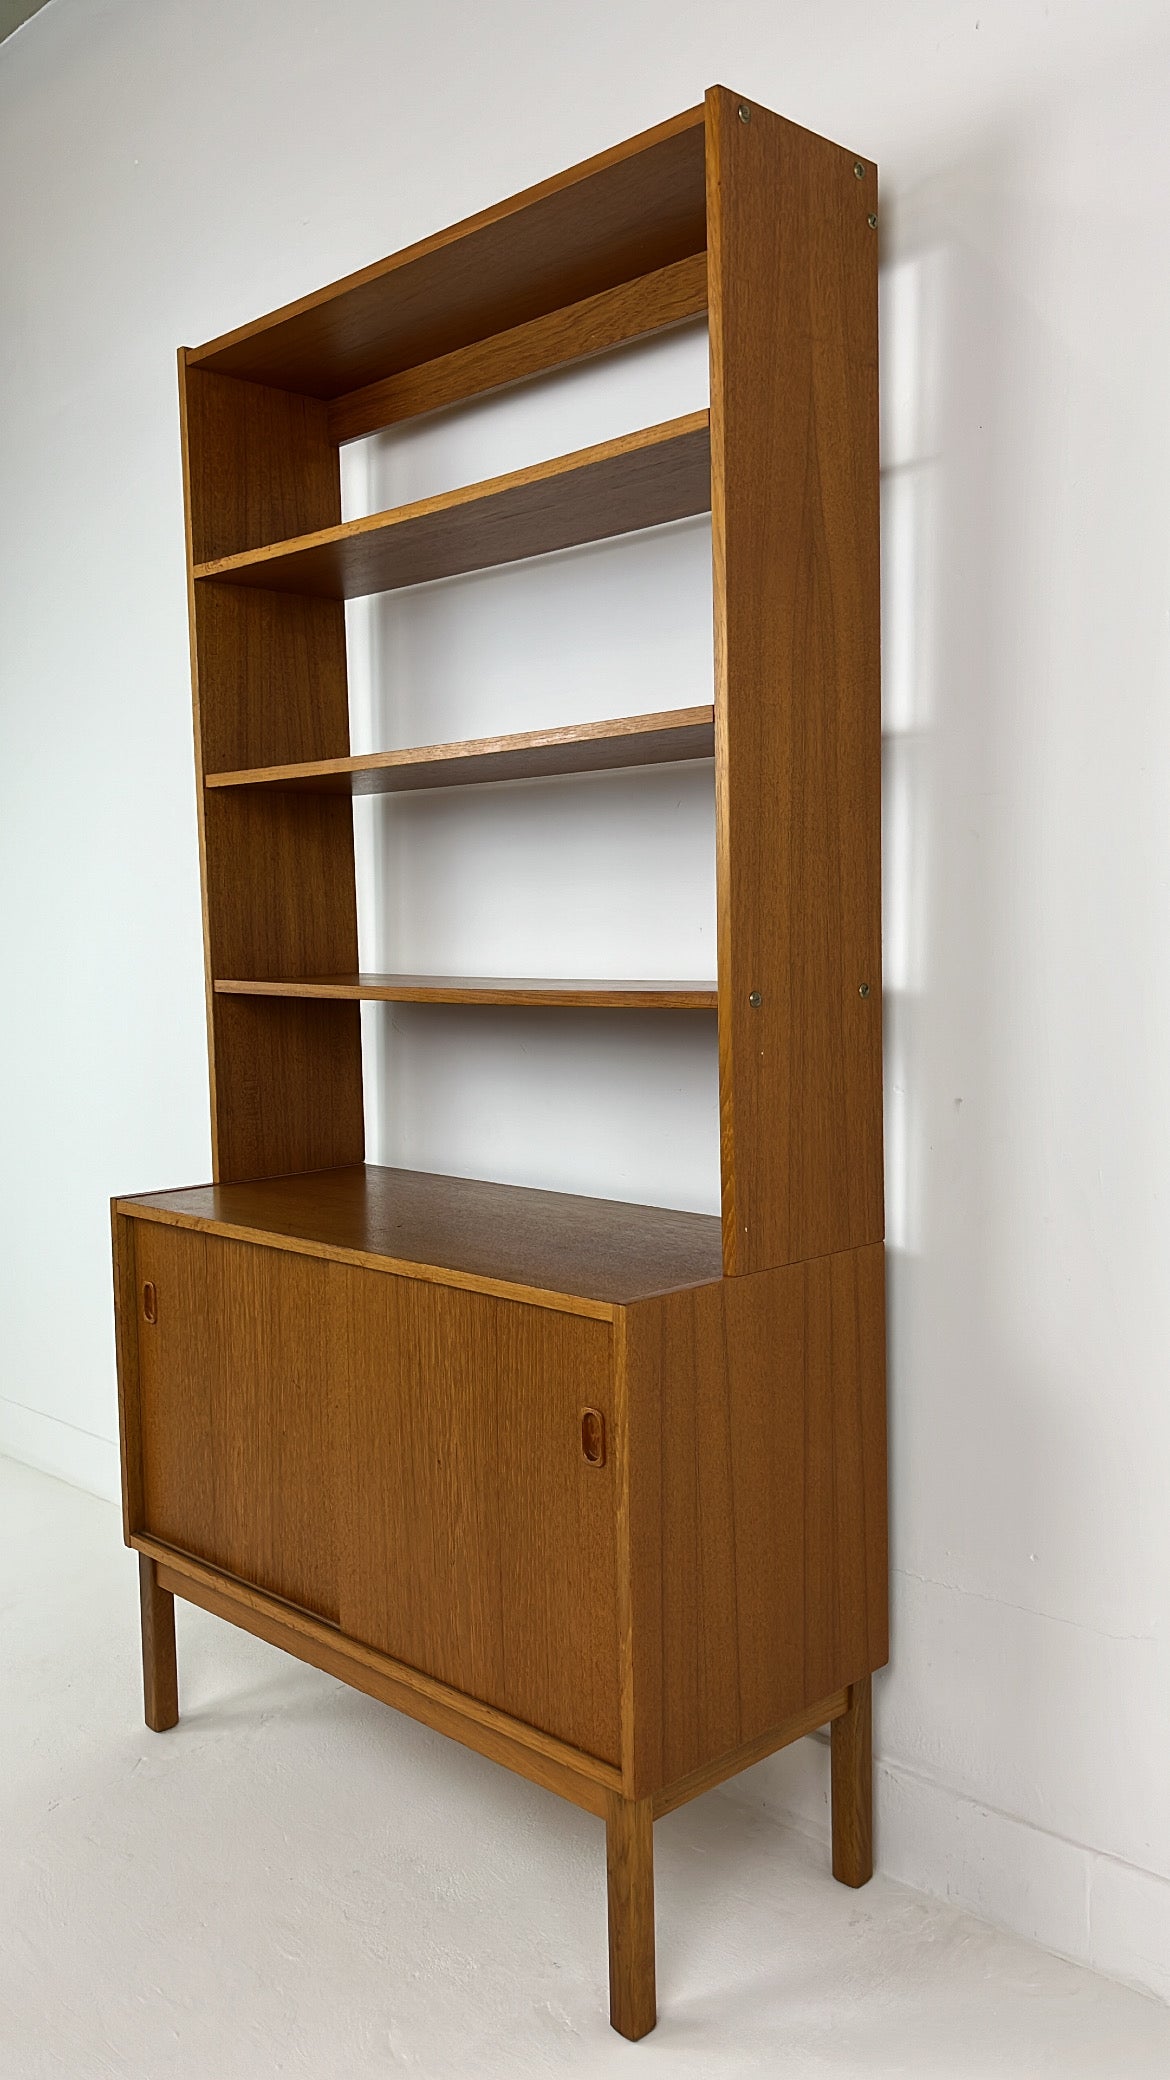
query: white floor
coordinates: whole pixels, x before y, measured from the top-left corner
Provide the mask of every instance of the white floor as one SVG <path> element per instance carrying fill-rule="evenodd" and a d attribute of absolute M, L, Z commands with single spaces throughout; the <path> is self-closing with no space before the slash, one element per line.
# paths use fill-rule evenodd
<path fill-rule="evenodd" d="M 140 1722 L 135 1568 L 112 1507 L 0 1459 L 0 2075 L 6 2080 L 232 2080 L 355 2080 L 397 2073 L 467 2080 L 483 2075 L 750 2075 L 1012 2080 L 1140 2080 L 1170 2074 L 1170 2010 L 879 1878 L 858 1895 L 832 1884 L 821 1849 L 715 1792 L 657 1826 L 660 2026 L 638 2047 L 621 2042 L 606 2027 L 603 1839 L 599 1822 L 188 1606 L 179 1606 L 181 1726 L 155 1737 Z"/>

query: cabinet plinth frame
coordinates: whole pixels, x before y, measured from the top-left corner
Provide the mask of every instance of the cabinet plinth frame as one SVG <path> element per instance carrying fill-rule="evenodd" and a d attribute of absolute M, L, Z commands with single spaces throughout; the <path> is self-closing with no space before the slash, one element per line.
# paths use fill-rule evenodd
<path fill-rule="evenodd" d="M 191 1600 L 573 1800 L 606 1822 L 612 2024 L 633 2039 L 655 2025 L 653 1821 L 802 1734 L 833 1726 L 833 1874 L 855 1886 L 872 1870 L 870 1678 L 888 1656 L 881 1067 L 876 168 L 720 86 L 699 107 L 287 308 L 178 356 L 213 1148 L 213 1184 L 113 1202 L 124 1536 L 140 1555 L 146 1719 L 161 1732 L 178 1717 L 172 1598 Z M 718 976 L 669 982 L 359 974 L 352 803 L 358 794 L 522 780 L 700 758 L 714 761 Z M 647 1013 L 718 1018 L 722 1214 L 703 1216 L 365 1165 L 359 1001 L 424 1002 Z M 715 659 L 711 705 L 352 757 L 343 599 L 614 536 L 711 511 Z M 342 524 L 339 444 L 707 317 L 710 409 L 394 511 Z"/>

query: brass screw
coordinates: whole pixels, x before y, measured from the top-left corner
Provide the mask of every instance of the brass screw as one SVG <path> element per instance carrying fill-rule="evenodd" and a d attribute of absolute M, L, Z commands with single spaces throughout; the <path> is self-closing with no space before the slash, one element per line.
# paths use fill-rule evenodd
<path fill-rule="evenodd" d="M 749 996 L 749 1005 L 753 1008 L 759 1009 L 762 1004 L 762 994 L 758 991 L 752 991 Z"/>
<path fill-rule="evenodd" d="M 751 120 L 751 110 L 748 104 L 741 102 L 738 108 L 738 115 L 741 122 L 747 125 Z"/>
<path fill-rule="evenodd" d="M 859 994 L 863 999 L 868 997 L 870 993 L 870 986 L 867 982 L 863 982 L 859 987 Z"/>
<path fill-rule="evenodd" d="M 854 169 L 855 176 L 859 179 L 863 179 L 865 175 L 865 167 L 862 162 L 858 161 L 854 163 Z"/>
<path fill-rule="evenodd" d="M 878 216 L 874 213 L 869 213 L 867 219 L 869 226 L 876 230 L 878 223 Z"/>

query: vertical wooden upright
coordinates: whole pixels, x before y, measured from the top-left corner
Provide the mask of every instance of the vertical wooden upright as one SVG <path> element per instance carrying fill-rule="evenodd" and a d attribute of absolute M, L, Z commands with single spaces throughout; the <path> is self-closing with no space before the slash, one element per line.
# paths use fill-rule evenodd
<path fill-rule="evenodd" d="M 876 172 L 869 163 L 720 87 L 706 96 L 715 657 L 720 1074 L 725 1270 L 735 1275 L 879 1242 L 883 1237 L 880 916 L 880 757 Z"/>
<path fill-rule="evenodd" d="M 219 1182 L 361 1162 L 364 1152 L 359 1015 L 357 1004 L 250 1000 L 215 994 L 216 975 L 296 976 L 350 970 L 358 965 L 352 803 L 338 795 L 239 792 L 234 798 L 204 788 L 208 770 L 347 755 L 350 737 L 343 602 L 190 581 L 192 672 L 204 927 L 214 1173 Z M 339 458 L 322 401 L 192 367 L 183 350 L 179 358 L 188 566 L 339 521 L 341 516 Z"/>

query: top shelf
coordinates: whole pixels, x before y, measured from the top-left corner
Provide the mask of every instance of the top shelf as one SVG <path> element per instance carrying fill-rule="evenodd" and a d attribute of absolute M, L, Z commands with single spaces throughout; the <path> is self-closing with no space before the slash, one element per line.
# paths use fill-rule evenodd
<path fill-rule="evenodd" d="M 704 107 L 700 106 L 293 304 L 194 349 L 188 365 L 321 398 L 332 398 L 700 253 L 706 246 L 705 145 Z"/>
<path fill-rule="evenodd" d="M 356 598 L 511 562 L 689 517 L 710 510 L 710 414 L 704 410 L 537 465 L 414 503 L 281 542 L 194 565 L 196 578 L 335 599 Z"/>

